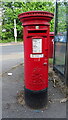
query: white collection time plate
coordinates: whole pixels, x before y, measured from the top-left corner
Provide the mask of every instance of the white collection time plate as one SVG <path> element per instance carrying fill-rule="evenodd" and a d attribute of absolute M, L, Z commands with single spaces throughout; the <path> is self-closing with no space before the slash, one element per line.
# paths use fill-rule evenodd
<path fill-rule="evenodd" d="M 32 45 L 33 53 L 42 53 L 42 39 L 40 38 L 33 38 L 32 41 Z"/>

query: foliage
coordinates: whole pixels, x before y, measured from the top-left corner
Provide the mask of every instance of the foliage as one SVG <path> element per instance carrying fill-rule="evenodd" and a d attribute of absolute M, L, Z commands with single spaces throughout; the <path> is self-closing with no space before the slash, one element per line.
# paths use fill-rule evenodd
<path fill-rule="evenodd" d="M 53 58 L 49 58 L 49 64 L 53 64 Z"/>
<path fill-rule="evenodd" d="M 58 6 L 58 13 L 57 20 L 58 18 L 57 24 L 58 22 L 57 29 L 58 33 L 62 33 L 60 32 L 64 33 L 66 30 L 67 25 L 66 20 L 67 19 L 66 16 L 68 12 L 66 8 L 67 8 L 67 2 L 64 2 L 60 3 L 59 1 Z"/>
<path fill-rule="evenodd" d="M 19 20 L 18 18 L 18 14 L 28 11 L 40 10 L 45 11 L 51 12 L 54 13 L 54 7 L 55 9 L 54 3 L 50 2 L 25 2 L 27 3 L 23 2 L 2 2 L 3 13 L 2 20 L 3 18 L 2 30 L 5 29 L 6 31 L 7 32 L 2 32 L 1 36 L 2 40 L 12 38 L 14 37 L 14 19 L 16 19 L 16 24 L 17 22 L 16 28 L 17 26 L 17 32 L 18 38 L 21 38 L 22 36 L 22 24 Z M 54 18 L 50 23 L 51 27 L 51 31 L 54 31 Z"/>

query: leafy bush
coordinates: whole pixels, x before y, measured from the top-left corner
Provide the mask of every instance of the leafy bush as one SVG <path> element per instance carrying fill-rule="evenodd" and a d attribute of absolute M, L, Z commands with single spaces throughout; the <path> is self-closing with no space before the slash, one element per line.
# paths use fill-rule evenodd
<path fill-rule="evenodd" d="M 6 29 L 6 32 L 3 32 L 1 33 L 2 43 L 4 39 L 7 40 L 8 40 L 8 43 L 10 41 L 9 38 L 14 38 L 14 19 L 16 19 L 17 36 L 19 39 L 20 41 L 21 39 L 20 38 L 24 37 L 22 35 L 22 24 L 19 20 L 18 18 L 18 14 L 28 11 L 33 11 L 31 10 L 35 11 L 33 10 L 39 10 L 46 11 L 54 13 L 54 7 L 55 9 L 54 3 L 50 2 L 25 2 L 27 3 L 23 2 L 2 2 L 3 12 L 4 10 L 3 15 L 3 19 L 2 17 L 3 20 L 2 29 Z M 54 18 L 50 23 L 51 27 L 50 31 L 54 31 Z"/>

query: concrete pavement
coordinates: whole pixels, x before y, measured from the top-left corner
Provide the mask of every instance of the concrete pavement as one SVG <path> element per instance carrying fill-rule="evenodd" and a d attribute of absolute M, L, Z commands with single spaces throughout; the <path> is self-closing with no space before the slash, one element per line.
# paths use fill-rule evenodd
<path fill-rule="evenodd" d="M 8 76 L 8 73 L 3 74 L 2 79 L 3 83 L 1 84 L 3 85 L 2 88 L 2 117 L 5 118 L 66 118 L 66 102 L 61 103 L 60 101 L 65 97 L 61 92 L 59 88 L 58 87 L 54 88 L 53 86 L 53 82 L 49 79 L 49 83 L 48 98 L 49 96 L 48 104 L 46 108 L 47 109 L 35 110 L 30 109 L 24 104 L 26 103 L 23 103 L 21 104 L 20 100 L 18 101 L 17 97 L 21 90 L 23 93 L 24 89 L 24 76 L 23 67 L 24 67 L 22 63 L 20 66 L 19 64 L 19 66 L 15 68 L 10 70 L 10 71 L 8 72 L 13 74 L 10 76 Z"/>

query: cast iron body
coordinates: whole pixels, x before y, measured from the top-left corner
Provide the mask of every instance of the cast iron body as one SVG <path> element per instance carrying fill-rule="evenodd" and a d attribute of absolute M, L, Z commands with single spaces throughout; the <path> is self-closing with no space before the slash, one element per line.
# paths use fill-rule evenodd
<path fill-rule="evenodd" d="M 52 19 L 54 15 L 51 13 L 43 11 L 29 11 L 31 12 L 26 12 L 18 15 L 18 17 L 23 24 L 22 23 L 23 27 L 24 49 L 24 77 L 25 93 L 25 100 L 27 105 L 33 108 L 38 108 L 36 109 L 44 107 L 47 103 L 46 100 L 47 102 L 47 96 L 48 80 L 48 44 L 50 28 L 49 29 L 50 24 L 49 23 L 51 19 Z"/>

